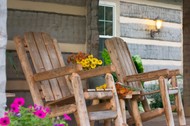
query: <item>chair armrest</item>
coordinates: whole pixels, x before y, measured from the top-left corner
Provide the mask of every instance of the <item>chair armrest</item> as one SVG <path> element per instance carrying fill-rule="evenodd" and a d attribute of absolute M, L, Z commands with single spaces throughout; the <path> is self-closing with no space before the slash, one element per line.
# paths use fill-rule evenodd
<path fill-rule="evenodd" d="M 74 65 L 62 67 L 46 71 L 35 74 L 34 75 L 33 77 L 35 81 L 41 81 L 50 79 L 63 76 L 70 74 L 74 72 L 77 72 L 82 70 L 82 66 L 78 64 L 76 65 Z"/>
<path fill-rule="evenodd" d="M 167 69 L 163 69 L 161 70 L 153 71 L 144 73 L 136 74 L 127 76 L 123 78 L 125 82 L 142 81 L 149 81 L 157 79 L 161 76 L 165 77 L 169 75 L 169 70 Z"/>
<path fill-rule="evenodd" d="M 111 65 L 107 66 L 101 66 L 94 69 L 83 71 L 81 71 L 77 72 L 81 78 L 81 79 L 85 79 L 97 76 L 102 75 L 107 73 L 111 73 L 116 71 L 116 69 L 114 65 Z"/>
<path fill-rule="evenodd" d="M 169 73 L 168 77 L 171 78 L 173 76 L 181 75 L 180 74 L 180 70 L 178 69 L 174 69 L 176 70 L 170 70 Z"/>

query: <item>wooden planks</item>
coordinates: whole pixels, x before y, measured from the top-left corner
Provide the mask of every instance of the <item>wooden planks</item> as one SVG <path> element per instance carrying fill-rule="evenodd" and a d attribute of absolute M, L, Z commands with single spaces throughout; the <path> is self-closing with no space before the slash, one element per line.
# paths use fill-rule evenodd
<path fill-rule="evenodd" d="M 115 71 L 115 66 L 114 65 L 111 65 L 107 66 L 102 66 L 98 67 L 95 69 L 88 70 L 86 71 L 81 71 L 77 73 L 80 75 L 81 79 L 87 79 L 88 78 L 97 76 L 102 75 L 108 73 L 116 72 Z"/>
<path fill-rule="evenodd" d="M 46 70 L 41 59 L 41 57 L 39 53 L 39 51 L 35 42 L 35 40 L 32 33 L 25 33 L 24 37 L 25 41 L 27 44 L 31 57 L 31 58 L 33 62 L 34 67 L 37 73 L 42 72 Z M 44 80 L 46 81 L 41 81 L 42 85 L 41 85 L 43 93 L 45 97 L 46 101 L 50 101 L 54 100 L 53 92 L 52 91 L 48 80 Z"/>
<path fill-rule="evenodd" d="M 134 63 L 132 61 L 131 56 L 129 52 L 129 50 L 126 43 L 122 40 L 118 38 L 115 37 L 111 39 L 107 39 L 105 43 L 106 46 L 110 55 L 110 57 L 112 61 L 113 65 L 117 66 L 116 67 L 116 72 L 118 79 L 120 82 L 124 82 L 123 79 L 126 75 L 131 75 L 137 73 L 136 68 L 135 70 Z M 124 83 L 129 86 L 137 88 L 142 84 L 140 84 L 137 82 L 132 82 L 130 83 Z"/>
<path fill-rule="evenodd" d="M 78 72 L 78 71 L 82 70 L 82 66 L 78 64 L 79 65 L 73 65 L 65 67 L 56 68 L 56 69 L 49 70 L 39 73 L 38 73 L 34 75 L 34 80 L 37 81 L 47 80 L 50 79 L 63 76 L 70 74 L 74 72 Z"/>
<path fill-rule="evenodd" d="M 160 76 L 167 77 L 169 75 L 169 71 L 170 70 L 165 69 L 154 71 L 143 73 L 137 74 L 126 76 L 124 77 L 124 81 L 128 82 L 135 81 L 149 81 L 158 79 Z"/>
<path fill-rule="evenodd" d="M 90 112 L 89 115 L 90 120 L 103 120 L 115 118 L 117 117 L 117 112 L 110 110 L 106 110 L 108 111 L 102 111 L 94 112 Z"/>
<path fill-rule="evenodd" d="M 61 70 L 65 70 L 69 72 L 69 68 L 63 69 L 65 68 L 58 69 L 58 68 L 65 66 L 65 65 L 61 56 L 61 54 L 55 42 L 48 34 L 44 33 L 35 33 L 29 32 L 31 33 L 25 33 L 25 35 L 24 37 L 26 42 L 29 49 L 30 54 L 35 68 L 37 74 L 34 77 L 34 79 L 38 81 L 41 80 L 42 85 L 41 86 L 42 90 L 46 100 L 47 101 L 57 100 L 67 96 L 71 95 L 71 93 L 68 87 L 65 77 L 61 77 L 61 76 L 67 74 Z M 70 72 L 74 72 L 75 70 L 73 69 L 74 71 L 71 70 Z M 51 79 L 48 79 L 49 76 L 51 76 Z M 54 71 L 53 69 L 57 69 L 57 70 Z M 59 74 L 60 76 L 57 75 Z M 56 77 L 58 78 L 53 78 Z M 49 80 L 44 80 L 47 79 Z"/>
<path fill-rule="evenodd" d="M 58 68 L 62 67 L 61 66 L 60 59 L 57 54 L 57 51 L 54 46 L 53 39 L 50 37 L 51 36 L 45 33 L 41 33 L 43 40 L 43 46 L 44 44 L 47 50 L 47 54 L 49 57 L 50 62 L 51 62 L 50 64 L 53 69 Z M 60 91 L 60 95 L 59 93 L 60 97 L 62 95 L 63 97 L 71 95 L 71 94 L 66 83 L 66 81 L 64 77 L 59 77 L 55 79 L 56 81 L 50 84 L 55 88 L 56 91 Z"/>
<path fill-rule="evenodd" d="M 94 99 L 108 99 L 112 98 L 113 95 L 111 91 L 106 91 L 108 92 L 103 91 L 105 92 L 84 92 L 84 95 L 85 99 L 93 100 Z"/>
<path fill-rule="evenodd" d="M 19 37 L 18 36 L 14 38 L 15 43 L 16 47 L 16 49 L 19 59 L 21 62 L 23 71 L 25 74 L 26 79 L 28 83 L 30 90 L 34 103 L 40 105 L 44 105 L 42 100 L 41 98 L 41 94 L 40 94 L 38 86 L 37 86 L 35 81 L 34 80 L 32 76 L 33 76 L 33 72 L 28 59 L 26 51 L 24 45 L 23 40 Z"/>

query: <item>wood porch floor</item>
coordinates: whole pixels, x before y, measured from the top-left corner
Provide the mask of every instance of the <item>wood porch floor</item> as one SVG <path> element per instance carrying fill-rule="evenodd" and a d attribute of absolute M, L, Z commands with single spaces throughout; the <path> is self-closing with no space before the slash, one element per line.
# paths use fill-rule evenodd
<path fill-rule="evenodd" d="M 154 126 L 152 125 L 157 126 L 167 126 L 166 123 L 164 114 L 163 116 L 158 117 L 154 119 L 143 123 L 144 126 Z M 179 126 L 177 115 L 175 112 L 174 114 L 175 126 Z M 187 125 L 185 126 L 190 126 L 190 117 L 186 118 Z"/>
<path fill-rule="evenodd" d="M 164 115 L 153 119 L 149 121 L 144 122 L 143 125 L 144 126 L 168 126 L 166 125 L 165 116 Z M 177 115 L 178 114 L 174 113 L 175 126 L 179 126 Z M 99 121 L 98 123 L 96 120 L 95 126 L 104 126 L 103 123 L 103 121 Z M 72 126 L 76 126 L 76 123 L 73 119 L 69 124 Z M 186 118 L 187 125 L 185 126 L 190 126 L 190 117 L 188 118 Z M 74 117 L 75 116 L 71 117 L 74 118 Z M 114 126 L 113 124 L 112 126 Z"/>

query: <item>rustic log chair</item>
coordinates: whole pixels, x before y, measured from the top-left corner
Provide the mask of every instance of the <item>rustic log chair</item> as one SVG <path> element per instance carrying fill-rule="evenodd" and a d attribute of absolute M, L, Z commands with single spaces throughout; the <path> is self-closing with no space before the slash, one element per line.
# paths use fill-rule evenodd
<path fill-rule="evenodd" d="M 133 62 L 126 42 L 120 38 L 116 37 L 112 37 L 114 38 L 107 39 L 105 42 L 106 48 L 107 48 L 111 58 L 112 63 L 116 68 L 116 73 L 119 81 L 129 86 L 142 89 L 141 94 L 137 96 L 133 96 L 133 99 L 129 100 L 126 102 L 128 107 L 132 109 L 130 109 L 129 113 L 133 116 L 127 119 L 127 123 L 130 125 L 135 123 L 139 126 L 142 125 L 142 121 L 146 121 L 153 118 L 161 115 L 165 113 L 167 125 L 170 126 L 174 126 L 174 121 L 171 108 L 168 92 L 175 95 L 175 106 L 172 106 L 173 110 L 175 108 L 177 111 L 180 126 L 181 125 L 185 125 L 186 121 L 184 115 L 184 111 L 182 103 L 181 96 L 179 89 L 177 87 L 176 75 L 178 75 L 180 70 L 176 70 L 170 71 L 166 69 L 155 71 L 144 73 L 138 74 L 135 66 Z M 145 96 L 146 95 L 154 93 L 157 93 L 160 92 L 161 94 L 163 104 L 163 108 L 159 108 L 154 110 L 151 110 L 149 105 Z M 160 88 L 160 90 L 151 92 L 145 93 L 142 86 L 141 81 L 148 81 L 155 80 L 157 79 L 158 80 Z M 145 112 L 140 114 L 138 110 L 137 100 L 141 100 Z M 167 84 L 165 84 L 165 78 L 171 78 L 172 87 L 170 90 L 167 88 Z M 121 98 L 120 102 L 121 108 L 125 108 L 125 103 Z M 123 111 L 123 116 L 125 122 L 126 116 L 124 109 Z"/>
<path fill-rule="evenodd" d="M 114 84 L 114 82 L 110 72 L 114 71 L 114 67 L 112 66 L 103 67 L 87 71 L 81 71 L 82 69 L 81 65 L 65 66 L 61 53 L 58 48 L 56 40 L 52 39 L 51 36 L 45 33 L 37 33 L 29 32 L 25 33 L 23 38 L 16 36 L 14 40 L 16 46 L 16 50 L 21 63 L 22 68 L 29 86 L 30 90 L 34 103 L 40 105 L 44 106 L 48 106 L 52 109 L 51 117 L 59 116 L 65 114 L 73 113 L 78 117 L 77 121 L 78 125 L 83 126 L 90 126 L 90 120 L 101 120 L 105 119 L 105 126 L 111 122 L 107 119 L 115 119 L 115 126 L 127 126 L 123 123 L 122 114 L 120 108 L 119 102 Z M 98 92 L 99 91 L 84 92 L 83 94 L 83 90 L 81 82 L 81 78 L 84 79 L 95 76 L 101 75 L 102 74 L 106 74 L 105 78 L 107 83 L 110 90 Z M 92 106 L 87 109 L 85 102 L 85 99 L 112 99 L 108 102 Z M 72 75 L 68 75 L 72 73 Z"/>

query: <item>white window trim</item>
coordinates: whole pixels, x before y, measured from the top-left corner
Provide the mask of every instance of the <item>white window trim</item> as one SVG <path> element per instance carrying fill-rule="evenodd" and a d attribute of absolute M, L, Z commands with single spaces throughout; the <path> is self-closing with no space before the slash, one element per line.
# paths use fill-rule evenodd
<path fill-rule="evenodd" d="M 99 35 L 100 38 L 112 38 L 110 37 L 116 36 L 116 3 L 112 2 L 104 1 L 99 1 L 99 6 L 102 6 L 113 7 L 113 35 L 112 36 L 106 35 Z"/>

